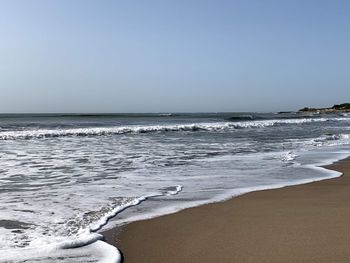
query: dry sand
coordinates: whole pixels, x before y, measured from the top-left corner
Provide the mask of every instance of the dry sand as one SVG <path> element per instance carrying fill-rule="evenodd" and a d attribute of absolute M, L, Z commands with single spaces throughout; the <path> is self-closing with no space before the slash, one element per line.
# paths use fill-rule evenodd
<path fill-rule="evenodd" d="M 177 213 L 139 222 L 132 223 L 124 227 L 118 236 L 116 230 L 112 230 L 107 233 L 107 241 L 121 249 L 126 263 L 139 263 L 204 262 L 271 263 L 275 262 L 282 263 L 290 262 L 297 263 L 323 262 L 328 263 L 343 262 L 350 263 L 350 160 L 347 159 L 327 167 L 344 173 L 343 177 L 297 186 L 293 186 L 280 189 L 254 192 L 223 202 L 187 209 Z"/>

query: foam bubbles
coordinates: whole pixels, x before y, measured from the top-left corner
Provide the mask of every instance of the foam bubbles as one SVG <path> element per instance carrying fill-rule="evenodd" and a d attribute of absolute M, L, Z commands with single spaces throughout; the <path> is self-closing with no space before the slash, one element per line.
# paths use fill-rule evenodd
<path fill-rule="evenodd" d="M 283 160 L 281 161 L 288 162 L 295 160 L 298 155 L 297 155 L 292 152 L 288 152 L 284 154 L 281 159 Z"/>
<path fill-rule="evenodd" d="M 136 125 L 130 126 L 104 127 L 79 128 L 71 129 L 57 129 L 47 130 L 43 129 L 35 130 L 5 131 L 0 131 L 0 140 L 32 139 L 63 137 L 99 136 L 136 133 L 167 132 L 192 131 L 192 132 L 199 131 L 221 131 L 229 129 L 260 128 L 269 127 L 279 125 L 294 125 L 317 122 L 336 121 L 349 121 L 349 118 L 300 118 L 298 119 L 282 119 L 253 121 L 233 122 L 200 123 L 186 124 L 160 125 L 148 125 L 140 126 Z"/>
<path fill-rule="evenodd" d="M 305 166 L 315 161 L 305 158 L 305 152 L 314 154 L 321 149 L 329 154 L 331 148 L 339 150 L 349 146 L 349 118 L 319 118 L 255 120 L 232 122 L 215 122 L 209 118 L 202 122 L 197 119 L 182 121 L 170 121 L 165 117 L 160 117 L 165 121 L 156 123 L 143 120 L 137 123 L 125 121 L 106 126 L 104 120 L 94 125 L 69 125 L 69 121 L 58 127 L 44 123 L 40 126 L 24 125 L 20 120 L 14 130 L 11 125 L 0 131 L 0 196 L 2 203 L 0 227 L 0 262 L 52 262 L 49 258 L 62 258 L 68 263 L 72 257 L 75 262 L 97 261 L 110 262 L 119 257 L 114 247 L 106 246 L 97 232 L 103 228 L 137 219 L 173 212 L 191 206 L 219 200 L 249 191 L 325 178 L 329 175 Z"/>

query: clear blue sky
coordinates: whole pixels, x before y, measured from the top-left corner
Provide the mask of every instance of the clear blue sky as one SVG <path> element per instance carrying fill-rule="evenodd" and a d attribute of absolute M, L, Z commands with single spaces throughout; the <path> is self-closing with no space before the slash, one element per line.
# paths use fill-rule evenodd
<path fill-rule="evenodd" d="M 324 106 L 350 101 L 350 1 L 294 0 L 287 1 L 247 0 L 216 1 L 194 0 L 157 1 L 59 0 L 42 0 L 32 1 L 0 0 L 0 112 L 123 112 L 268 111 L 291 110 L 306 106 Z"/>

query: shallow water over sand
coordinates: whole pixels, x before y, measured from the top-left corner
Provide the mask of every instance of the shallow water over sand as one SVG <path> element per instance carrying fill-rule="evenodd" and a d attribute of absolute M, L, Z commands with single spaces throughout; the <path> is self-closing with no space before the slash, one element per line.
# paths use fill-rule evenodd
<path fill-rule="evenodd" d="M 187 207 L 220 200 L 256 189 L 262 189 L 317 180 L 335 175 L 324 170 L 314 169 L 314 165 L 329 162 L 329 152 L 335 159 L 345 157 L 349 151 L 350 118 L 336 115 L 314 116 L 301 116 L 297 114 L 246 114 L 227 113 L 223 114 L 197 114 L 78 116 L 56 116 L 0 115 L 0 198 L 3 205 L 0 210 L 0 262 L 38 262 L 96 262 L 117 262 L 118 252 L 100 240 L 101 236 L 96 233 L 103 226 L 107 227 L 129 221 L 175 211 Z"/>

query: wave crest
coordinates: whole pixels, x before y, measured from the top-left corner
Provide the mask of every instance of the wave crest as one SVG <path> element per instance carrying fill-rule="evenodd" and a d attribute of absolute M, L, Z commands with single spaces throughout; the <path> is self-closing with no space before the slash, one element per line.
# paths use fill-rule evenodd
<path fill-rule="evenodd" d="M 325 118 L 309 119 L 306 118 L 302 119 L 282 119 L 250 121 L 234 122 L 236 123 L 228 122 L 204 123 L 183 124 L 163 125 L 149 125 L 141 126 L 131 125 L 127 126 L 107 127 L 76 128 L 72 129 L 45 129 L 33 130 L 11 131 L 6 131 L 0 132 L 0 140 L 32 139 L 63 137 L 69 137 L 98 136 L 118 134 L 162 132 L 168 132 L 189 131 L 193 132 L 200 131 L 220 131 L 249 128 L 261 128 L 289 124 L 293 124 L 297 125 L 314 122 L 337 121 L 349 121 L 350 118 Z"/>
<path fill-rule="evenodd" d="M 350 134 L 329 134 L 321 136 L 318 138 L 313 140 L 316 142 L 323 142 L 332 141 L 345 140 L 349 140 L 350 138 Z"/>

